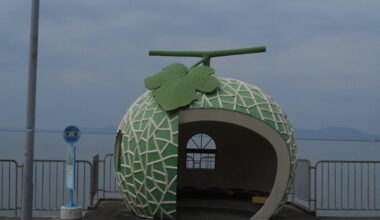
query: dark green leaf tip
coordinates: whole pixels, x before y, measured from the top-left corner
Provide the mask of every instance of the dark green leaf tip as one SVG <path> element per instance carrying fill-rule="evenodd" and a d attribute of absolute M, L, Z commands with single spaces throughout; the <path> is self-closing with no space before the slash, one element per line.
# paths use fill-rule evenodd
<path fill-rule="evenodd" d="M 207 93 L 215 91 L 219 85 L 219 80 L 211 74 L 214 74 L 214 70 L 207 66 L 196 66 L 189 69 L 184 65 L 179 63 L 175 63 L 164 67 L 162 71 L 144 79 L 144 83 L 146 88 L 153 91 L 153 96 L 161 107 L 166 111 L 174 110 L 191 104 L 196 98 L 197 91 Z"/>

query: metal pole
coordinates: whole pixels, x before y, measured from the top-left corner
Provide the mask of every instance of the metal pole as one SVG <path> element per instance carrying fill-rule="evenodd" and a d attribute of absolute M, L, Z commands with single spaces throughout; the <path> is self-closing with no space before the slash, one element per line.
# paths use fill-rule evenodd
<path fill-rule="evenodd" d="M 37 65 L 38 45 L 38 31 L 39 9 L 39 0 L 32 0 L 31 21 L 30 39 L 29 56 L 28 88 L 27 92 L 27 111 L 26 134 L 26 141 L 24 155 L 24 169 L 25 169 L 23 181 L 22 216 L 21 220 L 32 220 L 33 190 L 33 171 L 34 149 L 35 114 L 36 94 Z"/>
<path fill-rule="evenodd" d="M 71 147 L 70 145 L 72 157 L 71 161 L 68 162 L 68 165 L 71 165 L 72 172 L 71 176 L 72 174 L 71 182 L 72 180 L 72 186 L 69 190 L 69 200 L 67 206 L 67 207 L 72 208 L 76 206 L 75 202 L 74 201 L 74 191 L 76 191 L 76 148 L 74 144 L 75 143 L 71 143 Z M 69 178 L 69 176 L 65 177 L 68 178 Z M 70 163 L 72 164 L 69 164 Z"/>

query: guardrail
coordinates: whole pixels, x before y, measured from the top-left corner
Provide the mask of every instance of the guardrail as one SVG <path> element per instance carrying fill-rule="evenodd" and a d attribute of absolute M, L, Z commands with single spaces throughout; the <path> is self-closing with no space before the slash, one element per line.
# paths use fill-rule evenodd
<path fill-rule="evenodd" d="M 103 186 L 102 190 L 103 194 L 103 198 L 107 198 L 111 197 L 113 198 L 116 196 L 118 199 L 120 196 L 120 194 L 117 188 L 116 175 L 115 177 L 114 168 L 114 159 L 113 154 L 106 154 L 103 160 Z M 117 195 L 114 194 L 116 193 Z"/>
<path fill-rule="evenodd" d="M 34 185 L 33 191 L 34 197 L 33 206 L 33 210 L 38 211 L 59 211 L 60 207 L 64 205 L 67 198 L 67 192 L 64 184 L 65 182 L 66 162 L 63 160 L 35 160 L 33 177 Z M 0 160 L 0 211 L 8 212 L 7 216 L 12 212 L 14 212 L 14 216 L 18 216 L 20 209 L 21 211 L 22 197 L 23 169 L 23 165 L 19 165 L 16 160 Z M 92 206 L 90 195 L 90 188 L 92 180 L 92 165 L 89 161 L 81 160 L 77 160 L 76 166 L 77 180 L 77 189 L 74 196 L 77 203 L 79 205 L 85 210 Z"/>
<path fill-rule="evenodd" d="M 316 215 L 356 215 L 360 212 L 360 216 L 375 216 L 380 214 L 380 191 L 378 188 L 380 181 L 377 177 L 380 176 L 380 161 L 348 161 L 326 160 L 317 162 L 315 166 L 311 166 L 309 161 L 305 160 L 298 160 L 297 165 L 295 179 L 292 193 L 289 200 L 296 205 L 316 213 Z"/>
<path fill-rule="evenodd" d="M 380 174 L 380 161 L 319 161 L 316 165 L 316 191 L 320 191 L 320 193 L 316 194 L 316 210 L 380 210 L 379 192 L 377 186 L 380 182 L 376 177 L 376 176 Z"/>
<path fill-rule="evenodd" d="M 22 167 L 18 165 L 17 161 L 13 160 L 0 160 L 0 210 L 11 211 L 15 211 L 15 215 L 17 215 L 17 209 L 20 209 L 19 204 L 21 204 L 19 200 L 19 196 L 20 192 L 19 190 L 21 186 L 18 182 L 22 182 L 22 173 L 20 173 L 20 168 L 22 172 Z"/>
<path fill-rule="evenodd" d="M 114 164 L 114 159 L 113 154 L 106 154 L 102 160 L 100 160 L 98 154 L 93 157 L 93 165 L 94 173 L 95 177 L 93 179 L 92 188 L 95 189 L 91 191 L 92 205 L 95 206 L 99 199 L 106 198 L 108 199 L 113 198 L 122 198 L 117 188 L 117 184 L 113 166 Z"/>
<path fill-rule="evenodd" d="M 313 201 L 311 197 L 311 190 L 312 176 L 310 173 L 312 168 L 310 164 L 310 161 L 302 159 L 298 159 L 300 160 L 297 160 L 297 164 L 295 178 L 294 176 L 293 188 L 290 201 L 295 204 L 309 210 L 312 210 L 312 203 Z"/>
<path fill-rule="evenodd" d="M 380 161 L 319 161 L 313 167 L 308 160 L 299 159 L 297 163 L 296 173 L 292 192 L 289 198 L 290 202 L 318 215 L 324 212 L 333 212 L 337 213 L 354 211 L 380 215 L 380 177 Z M 84 160 L 77 160 L 77 188 L 74 200 L 86 210 L 96 205 L 97 201 L 103 198 L 121 198 L 120 194 L 117 189 L 117 184 L 113 169 L 114 159 L 112 154 L 107 154 L 101 160 L 97 154 L 91 162 Z M 64 183 L 66 165 L 64 160 L 34 160 L 34 199 L 33 210 L 38 211 L 58 211 L 67 199 L 67 193 Z M 16 160 L 0 160 L 0 211 L 8 212 L 17 217 L 21 207 L 23 165 L 19 165 Z"/>
<path fill-rule="evenodd" d="M 64 205 L 67 197 L 66 188 L 64 184 L 65 183 L 66 163 L 64 160 L 34 160 L 34 204 L 33 209 L 37 211 L 54 211 L 59 210 L 62 205 Z M 76 160 L 76 186 L 77 186 L 74 198 L 78 205 L 82 206 L 85 211 L 91 205 L 90 194 L 91 171 L 92 165 L 89 161 L 81 160 Z"/>

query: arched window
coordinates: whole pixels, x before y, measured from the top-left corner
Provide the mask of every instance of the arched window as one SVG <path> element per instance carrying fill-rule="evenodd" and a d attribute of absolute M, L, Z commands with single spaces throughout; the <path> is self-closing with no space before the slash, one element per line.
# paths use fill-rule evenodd
<path fill-rule="evenodd" d="M 186 169 L 215 169 L 216 157 L 216 146 L 214 141 L 209 135 L 202 133 L 198 133 L 190 138 L 187 143 L 186 148 Z"/>

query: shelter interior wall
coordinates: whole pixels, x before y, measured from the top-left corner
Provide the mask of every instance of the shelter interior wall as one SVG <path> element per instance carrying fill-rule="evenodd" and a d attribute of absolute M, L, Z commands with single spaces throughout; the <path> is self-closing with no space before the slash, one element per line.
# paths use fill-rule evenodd
<path fill-rule="evenodd" d="M 256 191 L 271 192 L 276 175 L 277 163 L 276 153 L 270 143 L 264 138 L 251 130 L 241 126 L 222 122 L 208 121 L 195 122 L 180 124 L 179 129 L 179 151 L 178 176 L 177 185 L 179 189 L 186 187 L 194 187 L 198 188 L 217 187 L 224 189 L 237 188 Z M 213 138 L 215 142 L 217 151 L 216 160 L 216 168 L 213 170 L 199 169 L 186 169 L 186 148 L 187 142 L 194 134 L 203 133 L 207 134 Z"/>

